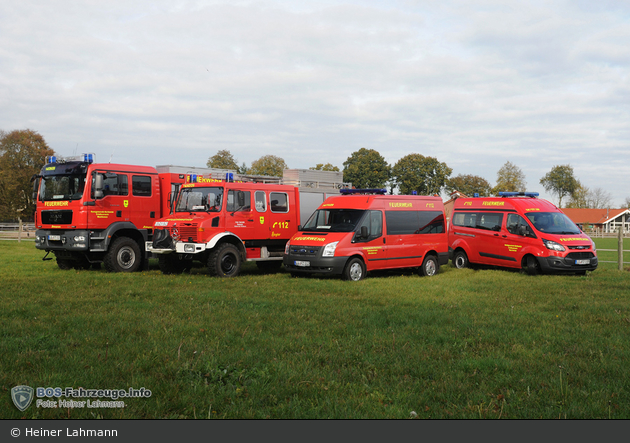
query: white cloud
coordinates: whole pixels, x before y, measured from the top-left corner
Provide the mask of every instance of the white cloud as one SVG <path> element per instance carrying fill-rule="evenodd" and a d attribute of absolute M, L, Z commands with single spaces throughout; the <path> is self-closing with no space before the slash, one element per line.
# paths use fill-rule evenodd
<path fill-rule="evenodd" d="M 628 6 L 614 2 L 462 1 L 322 1 L 230 2 L 212 1 L 90 2 L 24 1 L 0 5 L 0 118 L 6 130 L 28 128 L 38 131 L 59 154 L 72 154 L 75 149 L 94 151 L 106 161 L 114 150 L 118 162 L 201 166 L 219 149 L 229 149 L 240 162 L 250 163 L 265 153 L 282 156 L 291 167 L 305 168 L 324 161 L 341 166 L 352 152 L 362 147 L 376 149 L 392 164 L 412 151 L 433 156 L 453 167 L 453 175 L 473 173 L 494 182 L 497 170 L 509 159 L 524 170 L 531 190 L 543 190 L 537 181 L 556 164 L 571 164 L 584 185 L 609 190 L 619 204 L 630 194 L 630 180 L 624 165 L 629 161 L 628 146 L 630 31 Z"/>

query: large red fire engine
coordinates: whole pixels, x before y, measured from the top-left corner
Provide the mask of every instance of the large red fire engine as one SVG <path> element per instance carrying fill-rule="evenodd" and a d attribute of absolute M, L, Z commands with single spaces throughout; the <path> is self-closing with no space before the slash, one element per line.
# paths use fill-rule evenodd
<path fill-rule="evenodd" d="M 185 175 L 167 172 L 159 173 L 154 167 L 93 162 L 93 154 L 85 154 L 77 158 L 49 158 L 34 182 L 33 188 L 37 202 L 35 218 L 36 232 L 36 248 L 48 253 L 53 252 L 61 269 L 87 269 L 93 264 L 99 265 L 102 261 L 109 272 L 130 272 L 138 270 L 146 263 L 147 256 L 144 246 L 152 237 L 154 221 L 168 214 L 170 206 L 169 197 L 177 194 L 179 186 L 185 182 Z"/>
<path fill-rule="evenodd" d="M 277 183 L 246 182 L 229 175 L 226 179 L 191 175 L 188 183 L 183 184 L 171 215 L 155 222 L 153 240 L 146 243 L 146 249 L 159 256 L 159 267 L 165 274 L 178 273 L 191 268 L 194 259 L 207 265 L 209 274 L 224 277 L 238 276 L 243 261 L 255 261 L 260 269 L 269 271 L 280 268 L 286 243 L 298 229 L 302 214 L 310 214 L 328 195 L 339 194 L 339 188 L 320 189 L 313 187 L 302 190 L 295 186 Z"/>

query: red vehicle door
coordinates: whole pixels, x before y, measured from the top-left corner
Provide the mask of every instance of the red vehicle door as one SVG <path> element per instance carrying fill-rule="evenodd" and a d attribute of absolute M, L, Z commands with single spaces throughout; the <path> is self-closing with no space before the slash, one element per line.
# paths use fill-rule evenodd
<path fill-rule="evenodd" d="M 92 190 L 91 198 L 95 200 L 95 204 L 89 208 L 88 225 L 89 229 L 104 229 L 113 223 L 129 221 L 130 217 L 129 200 L 130 200 L 129 189 L 129 176 L 125 173 L 118 172 L 96 171 L 104 176 L 103 185 L 103 197 L 98 199 L 94 199 L 94 191 Z"/>

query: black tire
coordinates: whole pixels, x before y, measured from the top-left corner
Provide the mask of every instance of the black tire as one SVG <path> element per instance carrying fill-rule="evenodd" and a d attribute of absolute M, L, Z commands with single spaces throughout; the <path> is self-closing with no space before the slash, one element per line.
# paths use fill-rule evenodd
<path fill-rule="evenodd" d="M 91 264 L 85 256 L 81 256 L 74 260 L 73 265 L 74 269 L 79 270 L 87 270 L 91 268 Z"/>
<path fill-rule="evenodd" d="M 530 275 L 536 275 L 540 273 L 540 265 L 538 261 L 534 256 L 528 255 L 525 260 L 525 268 L 526 272 Z"/>
<path fill-rule="evenodd" d="M 455 268 L 459 269 L 463 269 L 469 267 L 469 261 L 466 253 L 462 250 L 459 250 L 455 252 L 452 262 Z"/>
<path fill-rule="evenodd" d="M 356 257 L 350 259 L 347 263 L 345 267 L 342 275 L 344 280 L 355 281 L 360 281 L 365 277 L 366 273 L 366 268 L 364 262 L 360 259 Z"/>
<path fill-rule="evenodd" d="M 227 278 L 236 276 L 239 274 L 241 267 L 241 253 L 235 245 L 228 243 L 223 243 L 214 248 L 214 250 L 210 253 L 207 266 L 209 275 Z"/>
<path fill-rule="evenodd" d="M 73 262 L 72 260 L 64 259 L 57 258 L 56 261 L 59 268 L 59 269 L 64 270 L 68 270 L 73 269 Z"/>
<path fill-rule="evenodd" d="M 165 254 L 159 255 L 158 260 L 158 265 L 163 274 L 180 274 L 186 270 L 190 270 L 192 264 L 190 260 L 183 260 L 180 254 L 172 253 L 170 254 Z"/>
<path fill-rule="evenodd" d="M 430 277 L 436 275 L 439 271 L 439 263 L 437 257 L 428 254 L 425 258 L 419 271 L 420 275 L 423 276 Z"/>
<path fill-rule="evenodd" d="M 130 238 L 126 237 L 119 237 L 111 244 L 109 250 L 106 254 L 103 262 L 107 271 L 110 272 L 134 272 L 140 269 L 142 260 L 140 248 L 136 242 Z"/>
<path fill-rule="evenodd" d="M 256 266 L 257 264 L 258 269 L 264 273 L 275 273 L 279 272 L 282 266 L 282 261 L 278 260 L 271 260 L 269 261 L 256 261 Z"/>

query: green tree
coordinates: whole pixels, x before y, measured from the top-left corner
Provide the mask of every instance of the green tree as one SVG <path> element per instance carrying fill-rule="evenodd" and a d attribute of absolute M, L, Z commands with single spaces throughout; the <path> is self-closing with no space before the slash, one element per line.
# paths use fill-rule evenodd
<path fill-rule="evenodd" d="M 573 168 L 569 165 L 556 165 L 544 176 L 540 180 L 540 184 L 544 187 L 546 191 L 558 196 L 558 207 L 562 207 L 562 197 L 569 196 L 576 191 L 579 183 L 574 177 Z"/>
<path fill-rule="evenodd" d="M 340 170 L 337 166 L 333 166 L 330 162 L 325 164 L 320 163 L 315 166 L 309 168 L 310 170 L 329 171 L 339 172 Z"/>
<path fill-rule="evenodd" d="M 492 196 L 492 187 L 489 182 L 482 177 L 474 175 L 464 175 L 460 174 L 457 176 L 447 180 L 445 188 L 450 193 L 457 191 L 471 197 L 476 193 L 477 193 L 482 197 Z"/>
<path fill-rule="evenodd" d="M 354 187 L 368 189 L 384 187 L 390 178 L 391 172 L 391 167 L 377 151 L 372 149 L 361 148 L 357 151 L 353 152 L 349 158 L 344 162 L 343 177 L 344 182 L 351 182 Z"/>
<path fill-rule="evenodd" d="M 35 202 L 32 198 L 32 184 L 31 179 L 33 175 L 38 174 L 45 163 L 45 157 L 56 154 L 46 143 L 43 137 L 35 131 L 27 129 L 25 130 L 15 130 L 10 132 L 0 131 L 0 219 L 14 220 L 19 217 L 25 220 L 31 220 L 35 209 Z"/>
<path fill-rule="evenodd" d="M 401 194 L 411 194 L 414 190 L 421 195 L 428 195 L 439 194 L 445 186 L 447 180 L 452 172 L 452 168 L 432 157 L 426 157 L 420 154 L 413 153 L 402 158 L 392 167 L 392 174 Z"/>
<path fill-rule="evenodd" d="M 229 150 L 219 150 L 216 154 L 208 159 L 207 164 L 208 167 L 212 168 L 233 170 L 239 172 L 239 167 L 237 162 L 232 155 Z"/>
<path fill-rule="evenodd" d="M 583 185 L 577 180 L 577 185 L 573 193 L 571 194 L 570 199 L 566 205 L 567 208 L 591 208 L 591 205 L 589 201 L 589 195 L 590 191 L 589 188 Z"/>
<path fill-rule="evenodd" d="M 277 177 L 282 177 L 284 169 L 288 168 L 285 162 L 282 158 L 272 155 L 266 155 L 252 162 L 251 168 L 249 169 L 248 173 L 252 175 L 261 175 Z"/>
<path fill-rule="evenodd" d="M 526 191 L 526 186 L 525 175 L 519 167 L 508 161 L 497 171 L 497 183 L 492 192 L 495 194 L 502 191 L 511 192 L 522 192 Z"/>

